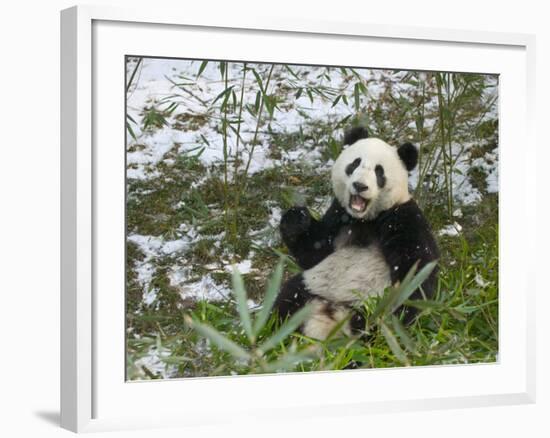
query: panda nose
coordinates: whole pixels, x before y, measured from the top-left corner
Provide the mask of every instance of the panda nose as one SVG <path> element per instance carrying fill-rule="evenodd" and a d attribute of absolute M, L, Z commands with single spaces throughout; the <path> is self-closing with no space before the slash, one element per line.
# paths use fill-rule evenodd
<path fill-rule="evenodd" d="M 352 184 L 354 188 L 357 192 L 358 193 L 364 192 L 364 191 L 368 190 L 368 186 L 362 183 L 358 182 L 353 182 L 353 184 Z"/>

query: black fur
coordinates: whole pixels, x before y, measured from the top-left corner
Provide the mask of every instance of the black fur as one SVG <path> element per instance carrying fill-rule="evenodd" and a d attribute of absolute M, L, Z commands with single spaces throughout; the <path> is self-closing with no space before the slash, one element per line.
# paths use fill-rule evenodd
<path fill-rule="evenodd" d="M 353 144 L 359 140 L 368 138 L 369 136 L 368 132 L 366 128 L 361 126 L 360 126 L 349 129 L 345 134 L 343 142 L 344 146 L 348 146 Z"/>
<path fill-rule="evenodd" d="M 356 158 L 353 162 L 347 165 L 345 171 L 346 175 L 350 176 L 354 171 L 360 164 L 361 163 L 361 159 L 360 158 Z"/>
<path fill-rule="evenodd" d="M 274 306 L 278 311 L 279 317 L 283 320 L 295 313 L 314 297 L 308 292 L 303 281 L 303 277 L 302 274 L 298 274 L 287 281 L 283 286 L 277 298 Z"/>
<path fill-rule="evenodd" d="M 408 272 L 416 262 L 419 262 L 418 269 L 420 269 L 430 262 L 439 259 L 440 254 L 430 226 L 422 212 L 413 199 L 407 202 L 396 206 L 379 214 L 375 220 L 377 239 L 384 257 L 390 268 L 392 284 L 402 281 Z M 436 267 L 421 286 L 422 290 L 427 298 L 431 298 L 436 291 L 438 267 Z M 411 323 L 417 311 L 411 307 L 404 307 L 404 322 Z M 409 298 L 417 299 L 422 297 L 422 292 L 418 288 Z"/>
<path fill-rule="evenodd" d="M 413 170 L 416 166 L 418 161 L 418 151 L 416 147 L 410 143 L 406 142 L 398 148 L 398 154 L 401 159 L 405 165 L 406 169 L 409 171 Z"/>
<path fill-rule="evenodd" d="M 402 281 L 413 265 L 418 261 L 420 269 L 428 263 L 439 258 L 439 251 L 429 225 L 422 212 L 414 200 L 393 207 L 380 213 L 375 219 L 368 221 L 353 219 L 335 199 L 326 213 L 320 221 L 313 219 L 305 207 L 296 207 L 288 211 L 283 215 L 280 228 L 283 240 L 298 263 L 304 269 L 309 269 L 317 264 L 334 251 L 333 241 L 344 226 L 348 228 L 349 239 L 347 244 L 362 247 L 366 247 L 374 242 L 378 243 L 390 269 L 392 284 Z M 301 275 L 291 279 L 283 287 L 275 307 L 281 316 L 287 316 L 297 310 L 314 295 L 306 290 Z M 421 286 L 426 298 L 432 298 L 437 284 L 437 267 Z M 410 324 L 416 313 L 413 307 L 403 307 L 404 321 Z M 364 328 L 364 321 L 355 316 L 352 320 L 352 328 L 360 330 Z M 423 296 L 419 289 L 411 294 L 411 300 Z M 297 292 L 299 298 L 293 299 Z"/>
<path fill-rule="evenodd" d="M 376 165 L 375 168 L 375 172 L 377 180 L 377 183 L 378 187 L 382 188 L 384 187 L 386 183 L 386 179 L 384 169 L 381 165 Z"/>
<path fill-rule="evenodd" d="M 333 240 L 340 229 L 343 225 L 351 223 L 351 216 L 340 205 L 336 198 L 320 222 L 313 218 L 306 207 L 294 207 L 287 211 L 282 217 L 280 226 L 280 230 L 283 241 L 301 268 L 308 269 L 316 265 L 326 257 L 333 252 Z"/>

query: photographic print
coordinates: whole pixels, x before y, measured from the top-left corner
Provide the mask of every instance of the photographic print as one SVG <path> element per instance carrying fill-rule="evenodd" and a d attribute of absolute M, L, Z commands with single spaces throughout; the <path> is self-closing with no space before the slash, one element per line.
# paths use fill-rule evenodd
<path fill-rule="evenodd" d="M 126 292 L 126 380 L 138 380 L 496 362 L 498 358 L 498 76 L 478 73 L 381 69 L 359 66 L 295 65 L 237 61 L 126 56 Z"/>

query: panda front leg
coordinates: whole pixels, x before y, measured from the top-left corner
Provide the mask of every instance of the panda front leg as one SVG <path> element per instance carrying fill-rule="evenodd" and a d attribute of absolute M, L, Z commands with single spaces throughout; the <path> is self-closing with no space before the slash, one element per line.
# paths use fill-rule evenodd
<path fill-rule="evenodd" d="M 309 211 L 306 207 L 294 207 L 285 212 L 281 220 L 280 227 L 281 236 L 290 253 L 295 259 L 299 266 L 304 269 L 309 269 L 317 264 L 326 257 L 333 252 L 332 239 L 323 223 L 318 221 L 312 217 Z"/>

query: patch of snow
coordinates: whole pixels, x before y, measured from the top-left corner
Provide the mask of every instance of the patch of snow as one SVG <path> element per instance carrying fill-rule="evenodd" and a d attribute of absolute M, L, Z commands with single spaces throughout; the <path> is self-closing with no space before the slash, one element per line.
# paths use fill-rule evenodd
<path fill-rule="evenodd" d="M 264 147 L 258 145 L 255 149 L 250 160 L 250 166 L 249 164 L 248 174 L 251 175 L 275 167 L 277 162 L 268 157 L 269 151 Z M 251 155 L 247 151 L 243 155 L 243 159 L 246 164 Z M 245 165 L 243 165 L 241 170 L 244 171 Z"/>
<path fill-rule="evenodd" d="M 471 167 L 471 165 L 468 154 L 464 153 L 462 150 L 462 145 L 455 144 L 452 148 L 454 154 L 455 154 L 459 157 L 453 167 L 453 171 L 451 175 L 453 194 L 454 199 L 464 205 L 472 205 L 478 203 L 482 200 L 482 194 L 472 185 L 468 176 L 468 172 Z M 442 171 L 439 177 L 440 181 L 443 181 L 445 177 Z M 471 146 L 466 144 L 465 148 Z M 440 187 L 444 187 L 443 183 Z"/>
<path fill-rule="evenodd" d="M 131 167 L 127 168 L 126 175 L 128 179 L 136 179 L 143 180 L 156 178 L 161 175 L 159 171 L 155 169 L 151 169 L 147 168 L 147 169 L 143 166 L 139 166 L 137 167 Z"/>
<path fill-rule="evenodd" d="M 454 237 L 458 236 L 461 232 L 462 231 L 462 227 L 459 223 L 455 222 L 452 224 L 448 225 L 441 229 L 438 233 L 439 236 L 447 236 Z"/>
<path fill-rule="evenodd" d="M 128 240 L 136 244 L 146 257 L 152 257 L 157 256 L 162 253 L 165 254 L 171 254 L 177 251 L 180 251 L 188 248 L 189 242 L 189 237 L 185 236 L 180 239 L 168 241 L 164 241 L 162 237 L 134 234 L 128 235 Z"/>
<path fill-rule="evenodd" d="M 226 272 L 232 273 L 234 269 L 238 269 L 236 270 L 241 274 L 249 274 L 252 268 L 252 264 L 251 260 L 246 259 L 248 260 L 243 260 L 242 262 L 232 265 L 226 265 L 224 268 Z"/>
<path fill-rule="evenodd" d="M 170 351 L 162 347 L 160 351 L 155 347 L 150 347 L 144 356 L 141 357 L 134 362 L 134 366 L 143 374 L 142 366 L 152 373 L 163 378 L 169 378 L 177 374 L 177 367 L 174 365 L 166 363 L 161 359 L 170 356 Z"/>
<path fill-rule="evenodd" d="M 155 165 L 174 144 L 180 144 L 179 153 L 198 147 L 206 148 L 200 156 L 201 162 L 207 166 L 222 162 L 224 158 L 224 145 L 227 145 L 228 158 L 231 162 L 238 150 L 241 161 L 241 172 L 250 157 L 250 142 L 256 137 L 257 143 L 250 161 L 249 175 L 279 165 L 279 161 L 269 158 L 269 146 L 266 141 L 270 137 L 263 129 L 258 132 L 256 128 L 256 118 L 247 111 L 243 111 L 240 132 L 241 141 L 237 141 L 237 134 L 231 129 L 227 131 L 227 136 L 220 132 L 219 121 L 209 115 L 209 105 L 226 87 L 215 62 L 209 63 L 200 76 L 196 77 L 200 63 L 188 60 L 172 60 L 148 58 L 142 60 L 142 67 L 130 91 L 128 101 L 128 114 L 137 122 L 131 126 L 137 137 L 137 141 L 129 136 L 128 147 L 136 143 L 146 148 L 129 154 L 129 164 Z M 305 125 L 306 120 L 330 120 L 337 121 L 346 116 L 353 115 L 353 110 L 341 101 L 334 105 L 334 99 L 315 94 L 313 103 L 305 91 L 297 100 L 294 96 L 296 90 L 281 88 L 278 81 L 272 80 L 268 89 L 285 96 L 285 104 L 268 119 L 264 113 L 264 123 L 269 123 L 274 131 L 291 132 Z M 300 78 L 293 78 L 296 87 L 329 87 L 334 93 L 351 95 L 356 81 L 350 74 L 347 79 L 335 68 L 293 66 Z M 156 106 L 161 112 L 167 105 L 161 102 L 169 96 L 178 105 L 170 116 L 166 117 L 167 125 L 151 135 L 140 130 L 144 107 Z M 384 88 L 376 81 L 383 73 L 365 68 L 362 72 L 371 96 L 380 96 Z M 298 148 L 290 153 L 290 160 L 307 158 L 310 163 L 320 161 L 321 153 L 314 144 L 310 151 L 297 144 Z M 247 102 L 254 102 L 258 87 L 254 75 L 248 72 L 244 84 L 244 97 Z M 240 87 L 242 80 L 242 64 L 229 62 L 228 85 Z M 187 131 L 186 121 L 194 115 L 206 115 L 206 120 L 199 125 L 195 124 Z M 248 64 L 249 68 L 253 68 L 265 78 L 271 66 L 266 64 Z M 193 82 L 193 95 L 188 94 L 173 83 Z M 274 77 L 289 74 L 285 66 L 275 65 L 273 69 Z M 143 179 L 152 176 L 145 172 L 132 172 L 129 176 Z M 229 166 L 229 179 L 234 167 Z M 183 114 L 183 120 L 177 118 Z"/>
<path fill-rule="evenodd" d="M 498 193 L 499 189 L 498 176 L 498 161 L 497 150 L 493 150 L 486 153 L 484 157 L 478 158 L 472 161 L 472 166 L 480 167 L 486 174 L 486 178 L 487 190 L 488 193 Z"/>
<path fill-rule="evenodd" d="M 148 290 L 144 290 L 143 293 L 143 301 L 147 306 L 151 306 L 155 301 L 157 297 L 158 292 L 158 288 L 151 288 Z M 155 271 L 154 270 L 153 266 L 149 263 L 146 269 Z M 148 281 L 150 282 L 151 277 L 149 277 Z"/>
<path fill-rule="evenodd" d="M 274 206 L 269 208 L 271 208 L 271 214 L 268 220 L 269 225 L 274 228 L 278 229 L 281 220 L 282 214 L 282 209 L 276 206 Z"/>
<path fill-rule="evenodd" d="M 144 259 L 135 261 L 134 272 L 136 273 L 138 282 L 141 286 L 143 291 L 143 302 L 149 306 L 154 304 L 157 297 L 158 289 L 151 287 L 151 283 L 156 272 L 156 266 L 154 262 L 160 257 L 164 255 L 169 255 L 189 249 L 190 237 L 194 233 L 190 231 L 188 235 L 176 240 L 166 241 L 161 237 L 135 234 L 128 235 L 127 240 L 137 245 L 139 249 L 144 255 Z"/>
<path fill-rule="evenodd" d="M 216 283 L 211 274 L 207 274 L 200 280 L 193 282 L 188 282 L 188 270 L 184 268 L 180 269 L 174 270 L 169 274 L 170 284 L 178 289 L 181 297 L 183 300 L 188 299 L 210 301 L 223 301 L 228 299 L 231 294 L 231 289 L 226 286 Z"/>
<path fill-rule="evenodd" d="M 474 279 L 477 285 L 483 288 L 484 288 L 491 284 L 491 282 L 487 281 L 477 272 L 476 271 L 475 279 Z"/>
<path fill-rule="evenodd" d="M 187 238 L 183 239 L 182 239 L 170 241 L 165 242 L 162 247 L 162 252 L 165 254 L 170 254 L 188 249 L 189 245 L 189 242 Z"/>

